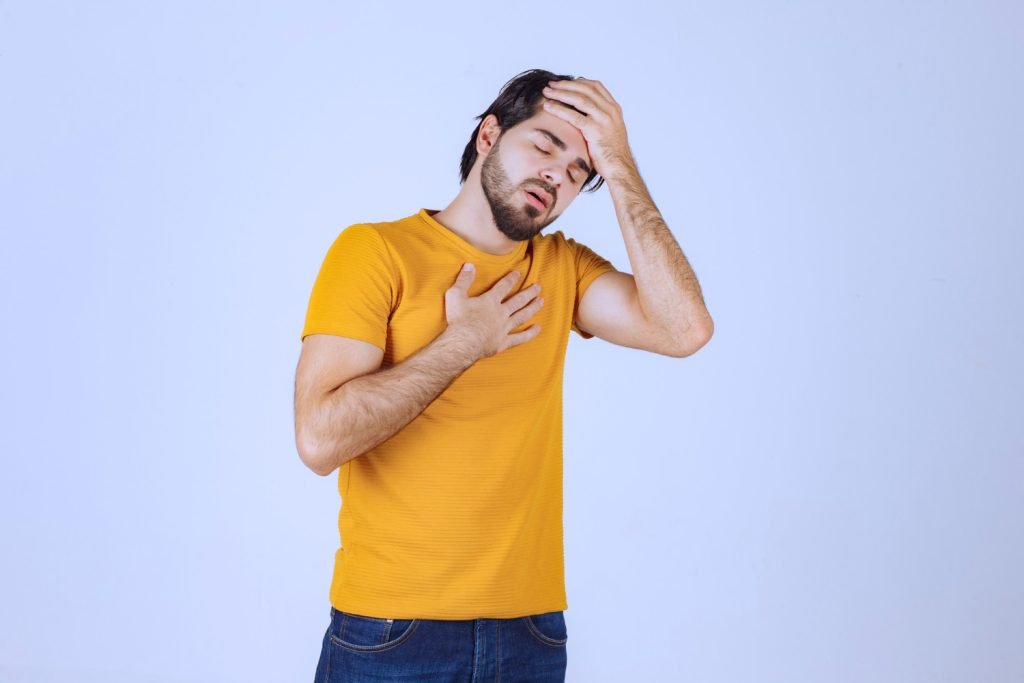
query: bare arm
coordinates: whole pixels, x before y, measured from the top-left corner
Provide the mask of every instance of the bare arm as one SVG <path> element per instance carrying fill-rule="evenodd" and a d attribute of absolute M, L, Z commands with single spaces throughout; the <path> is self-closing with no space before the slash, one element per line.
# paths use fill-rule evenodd
<path fill-rule="evenodd" d="M 601 81 L 585 79 L 551 81 L 545 92 L 544 108 L 578 128 L 584 137 L 596 170 L 606 179 L 634 274 L 601 275 L 602 285 L 587 290 L 578 315 L 582 328 L 617 342 L 679 356 L 692 354 L 707 342 L 713 333 L 713 321 L 705 306 L 700 286 L 688 260 L 656 207 L 640 174 L 629 146 L 622 108 Z"/>
<path fill-rule="evenodd" d="M 306 447 L 312 469 L 325 477 L 350 459 L 368 451 L 399 431 L 416 417 L 474 362 L 471 348 L 448 328 L 430 343 L 402 362 L 383 370 L 351 379 L 330 392 L 312 407 L 305 428 L 308 434 Z"/>
<path fill-rule="evenodd" d="M 347 461 L 368 451 L 392 436 L 414 419 L 460 375 L 478 360 L 532 339 L 540 331 L 539 324 L 510 335 L 511 330 L 525 322 L 540 309 L 539 284 L 529 287 L 503 301 L 520 275 L 516 270 L 501 279 L 487 291 L 475 297 L 468 297 L 468 288 L 474 277 L 474 270 L 462 270 L 452 287 L 444 293 L 448 327 L 431 342 L 403 361 L 385 369 L 354 377 L 314 398 L 306 398 L 311 391 L 296 391 L 296 438 L 301 458 L 317 473 L 326 476 Z M 316 375 L 311 371 L 300 375 Z"/>
<path fill-rule="evenodd" d="M 702 346 L 712 334 L 713 322 L 706 308 L 697 278 L 681 248 L 656 207 L 634 162 L 628 160 L 615 167 L 606 178 L 629 259 L 634 271 L 636 296 L 640 309 L 647 320 L 668 332 L 670 337 L 680 341 L 698 338 L 698 342 L 687 341 L 687 349 Z"/>

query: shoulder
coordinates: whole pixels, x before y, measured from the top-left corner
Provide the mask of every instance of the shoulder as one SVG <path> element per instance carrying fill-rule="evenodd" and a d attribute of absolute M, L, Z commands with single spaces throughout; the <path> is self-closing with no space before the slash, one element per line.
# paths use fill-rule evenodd
<path fill-rule="evenodd" d="M 587 246 L 583 243 L 572 237 L 565 235 L 562 230 L 557 230 L 545 235 L 538 235 L 534 239 L 538 241 L 538 245 L 549 250 L 556 250 L 568 253 L 573 254 L 586 250 Z"/>
<path fill-rule="evenodd" d="M 359 222 L 350 224 L 341 230 L 335 238 L 333 246 L 359 250 L 368 250 L 391 258 L 395 257 L 396 250 L 403 242 L 407 241 L 415 227 L 414 216 L 410 216 L 390 221 Z"/>
<path fill-rule="evenodd" d="M 378 273 L 383 277 L 393 278 L 397 270 L 394 263 L 393 251 L 382 228 L 387 223 L 352 223 L 340 230 L 331 242 L 324 260 L 324 267 L 332 270 L 363 273 Z"/>
<path fill-rule="evenodd" d="M 343 228 L 334 238 L 328 251 L 334 254 L 342 253 L 358 255 L 387 252 L 383 236 L 375 224 L 367 223 L 353 223 Z"/>
<path fill-rule="evenodd" d="M 534 251 L 538 253 L 561 254 L 571 254 L 574 247 L 574 241 L 570 238 L 566 237 L 562 230 L 557 230 L 547 234 L 536 235 L 532 238 Z"/>
<path fill-rule="evenodd" d="M 549 258 L 554 257 L 560 260 L 569 262 L 577 270 L 587 270 L 594 264 L 605 266 L 606 260 L 581 241 L 565 235 L 560 229 L 550 234 L 545 236 L 537 248 L 536 253 L 545 255 Z"/>
<path fill-rule="evenodd" d="M 408 243 L 414 243 L 423 237 L 422 225 L 417 219 L 417 214 L 387 221 L 361 222 L 352 224 L 345 228 L 342 233 L 354 233 L 351 238 L 357 241 L 374 242 L 382 248 L 386 248 L 393 258 Z"/>

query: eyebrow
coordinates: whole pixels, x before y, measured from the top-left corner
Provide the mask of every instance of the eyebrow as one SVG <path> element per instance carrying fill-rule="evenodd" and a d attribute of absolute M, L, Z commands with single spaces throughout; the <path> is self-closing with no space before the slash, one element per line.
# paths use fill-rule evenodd
<path fill-rule="evenodd" d="M 548 130 L 534 127 L 533 130 L 544 135 L 560 150 L 565 150 L 567 147 L 566 143 Z M 582 157 L 578 157 L 573 163 L 582 170 L 585 174 L 589 175 L 591 173 L 591 169 L 584 159 Z"/>

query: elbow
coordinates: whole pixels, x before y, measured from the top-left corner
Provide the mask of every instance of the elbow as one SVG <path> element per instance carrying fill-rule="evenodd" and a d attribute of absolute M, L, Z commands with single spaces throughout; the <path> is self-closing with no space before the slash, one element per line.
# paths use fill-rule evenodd
<path fill-rule="evenodd" d="M 705 322 L 698 326 L 692 326 L 686 334 L 678 335 L 681 342 L 670 355 L 677 358 L 684 358 L 694 354 L 708 343 L 713 335 L 714 329 L 713 320 L 708 316 Z"/>
<path fill-rule="evenodd" d="M 694 351 L 698 350 L 707 344 L 713 335 L 714 331 L 714 323 L 712 318 L 708 314 L 706 321 L 701 325 L 700 329 L 701 331 L 697 338 L 698 342 Z"/>
<path fill-rule="evenodd" d="M 319 476 L 325 477 L 333 473 L 344 460 L 337 457 L 337 453 L 325 448 L 314 438 L 309 435 L 298 435 L 296 439 L 296 445 L 299 457 L 304 465 Z"/>
<path fill-rule="evenodd" d="M 333 473 L 337 469 L 336 465 L 325 460 L 321 461 L 306 462 L 308 468 L 316 474 L 322 477 L 326 477 Z"/>
<path fill-rule="evenodd" d="M 338 467 L 343 461 L 332 459 L 328 457 L 322 457 L 318 459 L 305 459 L 303 460 L 307 467 L 316 474 L 322 477 L 327 477 L 337 470 Z"/>

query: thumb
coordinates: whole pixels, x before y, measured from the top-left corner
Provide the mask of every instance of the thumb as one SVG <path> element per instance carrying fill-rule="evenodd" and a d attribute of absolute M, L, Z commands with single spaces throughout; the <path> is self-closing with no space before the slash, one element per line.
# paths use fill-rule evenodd
<path fill-rule="evenodd" d="M 471 263 L 465 263 L 458 275 L 455 282 L 454 287 L 460 289 L 468 294 L 468 288 L 475 278 L 475 266 Z"/>

